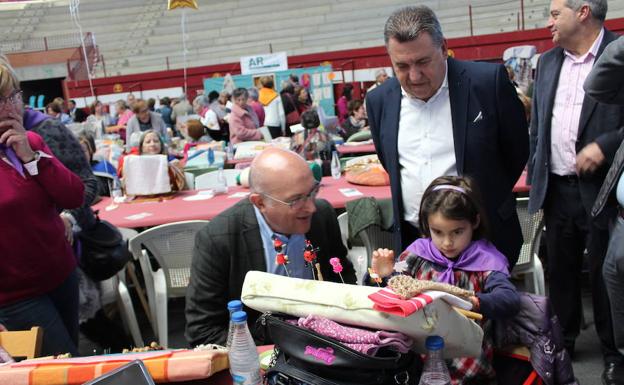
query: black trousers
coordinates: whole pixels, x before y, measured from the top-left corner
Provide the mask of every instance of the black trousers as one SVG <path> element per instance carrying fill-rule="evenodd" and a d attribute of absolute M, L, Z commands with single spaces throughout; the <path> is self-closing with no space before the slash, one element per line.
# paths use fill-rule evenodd
<path fill-rule="evenodd" d="M 578 179 L 574 177 L 562 177 L 551 174 L 544 209 L 549 277 L 549 297 L 562 326 L 566 343 L 573 344 L 580 331 L 582 317 L 581 288 L 581 273 L 584 250 L 587 246 L 595 327 L 600 340 L 605 362 L 622 362 L 622 357 L 615 347 L 610 308 L 602 273 L 602 267 L 608 244 L 609 236 L 608 229 L 600 229 L 594 225 L 581 200 Z"/>

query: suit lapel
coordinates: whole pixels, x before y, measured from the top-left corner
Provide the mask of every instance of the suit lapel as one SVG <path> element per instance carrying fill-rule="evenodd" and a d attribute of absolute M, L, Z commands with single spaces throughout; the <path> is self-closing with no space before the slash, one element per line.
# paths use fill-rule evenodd
<path fill-rule="evenodd" d="M 464 71 L 454 59 L 449 58 L 447 62 L 448 64 L 448 78 L 449 96 L 451 109 L 453 132 L 453 136 L 456 160 L 456 165 L 459 175 L 462 175 L 464 171 L 464 162 L 466 135 L 467 115 L 470 92 L 470 79 L 464 76 Z"/>
<path fill-rule="evenodd" d="M 598 103 L 592 98 L 588 97 L 584 97 L 579 124 L 577 139 L 582 137 L 583 133 L 592 114 Z M 595 61 L 601 55 L 604 49 L 615 37 L 609 31 L 605 29 L 603 39 L 599 47 Z"/>
<path fill-rule="evenodd" d="M 389 100 L 384 104 L 386 108 L 383 112 L 383 122 L 382 127 L 388 127 L 387 138 L 387 144 L 389 151 L 385 152 L 390 154 L 390 159 L 388 159 L 387 164 L 396 165 L 397 176 L 400 169 L 398 155 L 398 138 L 400 115 L 400 109 L 402 97 L 400 84 L 396 80 L 396 86 L 389 88 L 386 96 Z"/>
<path fill-rule="evenodd" d="M 554 104 L 559 78 L 564 57 L 563 49 L 559 48 L 554 48 L 557 50 L 553 57 L 553 64 L 545 63 L 541 66 L 543 72 L 538 75 L 542 77 L 547 77 L 544 81 L 544 100 L 546 104 L 545 115 L 545 131 L 543 137 L 547 140 L 544 142 L 548 144 L 547 150 L 550 154 L 550 149 L 552 118 Z M 551 67 L 553 71 L 549 71 Z"/>
<path fill-rule="evenodd" d="M 241 234 L 244 243 L 243 256 L 246 255 L 249 261 L 250 266 L 250 270 L 256 270 L 266 272 L 267 268 L 264 253 L 263 242 L 261 238 L 260 231 L 253 206 L 250 202 L 244 206 L 244 211 L 242 220 L 243 224 Z"/>

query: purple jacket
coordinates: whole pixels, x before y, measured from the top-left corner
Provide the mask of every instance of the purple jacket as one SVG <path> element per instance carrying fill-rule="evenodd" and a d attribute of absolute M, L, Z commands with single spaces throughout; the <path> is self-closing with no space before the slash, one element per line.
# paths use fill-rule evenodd
<path fill-rule="evenodd" d="M 547 297 L 520 292 L 520 309 L 515 317 L 505 320 L 496 320 L 494 338 L 496 347 L 506 347 L 512 345 L 523 345 L 529 347 L 531 355 L 530 362 L 534 369 L 546 385 L 579 385 L 574 375 L 570 358 L 563 346 L 563 337 L 561 327 L 558 320 L 551 307 Z"/>

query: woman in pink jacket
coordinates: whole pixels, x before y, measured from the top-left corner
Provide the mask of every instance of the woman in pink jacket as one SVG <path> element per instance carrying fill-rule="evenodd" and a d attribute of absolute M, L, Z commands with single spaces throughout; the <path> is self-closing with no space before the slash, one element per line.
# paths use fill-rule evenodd
<path fill-rule="evenodd" d="M 233 104 L 232 110 L 229 116 L 230 137 L 230 141 L 234 144 L 246 141 L 262 140 L 263 136 L 256 126 L 256 125 L 247 108 L 248 92 L 245 88 L 239 88 L 234 90 L 232 94 Z"/>

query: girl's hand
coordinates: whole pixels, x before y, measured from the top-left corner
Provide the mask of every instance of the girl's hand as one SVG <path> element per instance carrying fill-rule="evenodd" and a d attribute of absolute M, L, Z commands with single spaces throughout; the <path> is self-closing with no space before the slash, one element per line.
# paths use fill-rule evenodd
<path fill-rule="evenodd" d="M 479 311 L 480 309 L 480 301 L 478 297 L 476 296 L 471 296 L 469 299 L 472 304 L 472 310 L 475 311 Z"/>
<path fill-rule="evenodd" d="M 394 269 L 394 251 L 387 249 L 379 249 L 373 251 L 372 257 L 371 268 L 382 278 L 391 275 Z"/>
<path fill-rule="evenodd" d="M 27 163 L 35 159 L 35 153 L 30 146 L 25 129 L 23 126 L 22 116 L 16 111 L 9 111 L 6 115 L 6 119 L 0 121 L 0 142 L 13 149 L 18 158 L 24 163 Z"/>

